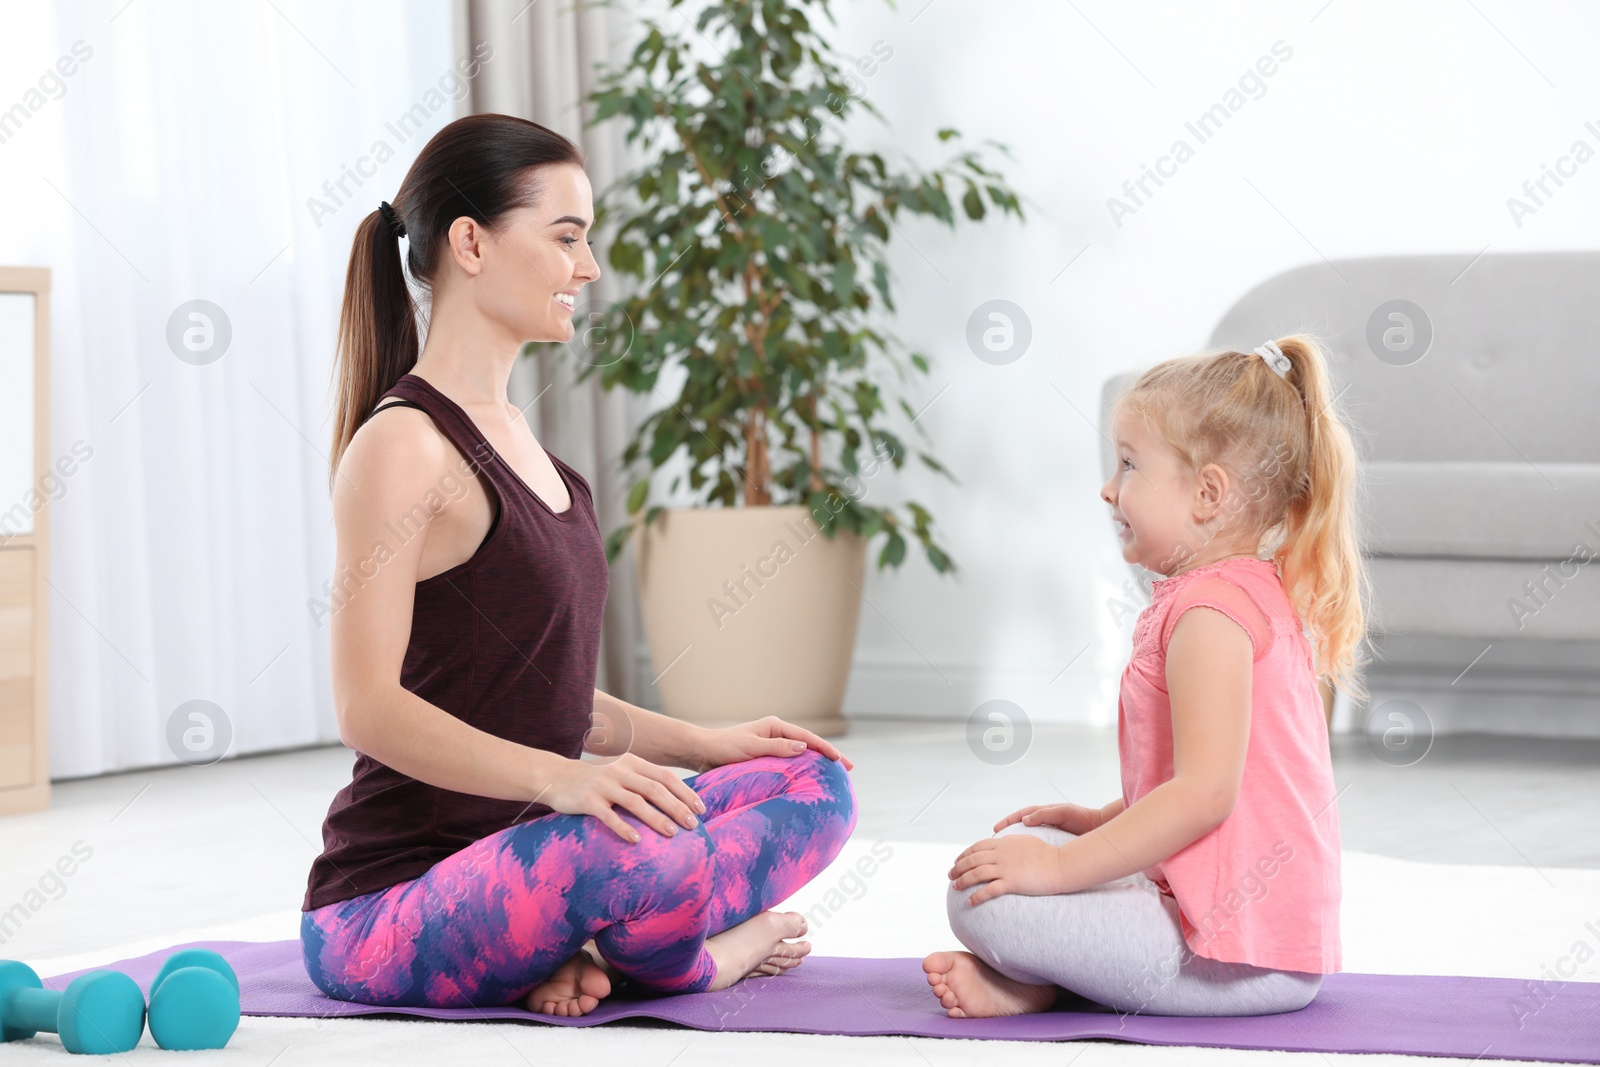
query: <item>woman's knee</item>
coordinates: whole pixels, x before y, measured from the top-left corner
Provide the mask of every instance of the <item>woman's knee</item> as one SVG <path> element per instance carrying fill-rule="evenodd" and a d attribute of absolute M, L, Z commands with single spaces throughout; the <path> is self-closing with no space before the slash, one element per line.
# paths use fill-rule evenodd
<path fill-rule="evenodd" d="M 559 816 L 572 825 L 554 832 L 536 820 L 513 827 L 507 851 L 533 872 L 560 873 L 578 886 L 593 887 L 612 883 L 620 877 L 654 886 L 681 886 L 687 893 L 708 893 L 714 866 L 713 845 L 703 823 L 692 829 L 674 823 L 674 833 L 667 835 L 623 808 L 616 808 L 618 818 L 639 837 L 637 841 L 626 840 L 610 826 L 594 816 Z"/>
<path fill-rule="evenodd" d="M 802 782 L 813 783 L 818 791 L 853 812 L 855 805 L 853 785 L 842 761 L 830 758 L 815 749 L 807 748 L 804 752 L 792 757 L 780 757 L 789 765 L 790 777 Z"/>
<path fill-rule="evenodd" d="M 857 823 L 857 803 L 852 781 L 841 760 L 835 760 L 809 748 L 800 754 L 790 757 L 774 757 L 788 781 L 782 795 L 788 799 L 827 814 L 836 826 L 840 845 L 849 838 Z"/>
<path fill-rule="evenodd" d="M 671 835 L 665 834 L 626 813 L 622 817 L 639 834 L 640 840 L 633 843 L 618 841 L 618 853 L 625 869 L 631 872 L 647 872 L 655 878 L 672 881 L 696 880 L 709 875 L 713 867 L 714 846 L 703 823 L 692 829 L 677 825 Z"/>

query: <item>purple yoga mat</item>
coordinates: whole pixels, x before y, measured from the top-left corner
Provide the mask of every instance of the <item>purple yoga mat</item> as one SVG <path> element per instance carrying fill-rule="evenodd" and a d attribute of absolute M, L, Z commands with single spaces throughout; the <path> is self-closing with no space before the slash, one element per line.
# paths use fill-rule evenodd
<path fill-rule="evenodd" d="M 131 976 L 145 989 L 169 954 L 189 946 L 213 949 L 229 960 L 241 981 L 243 1015 L 324 1017 L 392 1014 L 462 1021 L 477 1019 L 516 1020 L 566 1026 L 591 1026 L 622 1019 L 652 1018 L 702 1030 L 765 1031 L 852 1035 L 895 1035 L 1016 1040 L 1114 1039 L 1139 1043 L 1267 1050 L 1405 1054 L 1600 1063 L 1600 983 L 1546 982 L 1494 978 L 1340 973 L 1327 976 L 1314 1003 L 1299 1012 L 1257 1017 L 1191 1018 L 1117 1014 L 1082 1001 L 1077 1009 L 997 1019 L 950 1019 L 935 1001 L 917 958 L 877 959 L 813 957 L 786 975 L 748 979 L 725 991 L 645 999 L 609 998 L 587 1017 L 561 1018 L 515 1008 L 393 1008 L 338 1001 L 323 996 L 306 975 L 298 940 L 272 942 L 217 941 L 188 943 L 108 965 Z M 61 989 L 83 970 L 43 980 L 46 988 Z"/>

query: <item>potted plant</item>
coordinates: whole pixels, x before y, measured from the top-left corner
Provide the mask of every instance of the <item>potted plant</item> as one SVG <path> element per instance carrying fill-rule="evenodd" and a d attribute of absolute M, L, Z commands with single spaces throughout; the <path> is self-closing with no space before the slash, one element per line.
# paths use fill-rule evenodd
<path fill-rule="evenodd" d="M 614 559 L 633 534 L 643 620 L 664 708 L 670 714 L 716 725 L 773 713 L 826 734 L 844 731 L 840 709 L 852 654 L 867 543 L 879 539 L 878 567 L 899 567 L 913 538 L 938 573 L 957 569 L 936 538 L 932 515 L 913 500 L 899 507 L 867 502 L 872 479 L 911 458 L 954 480 L 934 456 L 897 436 L 888 419 L 917 417 L 904 397 L 886 395 L 884 373 L 927 375 L 929 359 L 899 342 L 880 322 L 895 306 L 885 253 L 902 212 L 956 225 L 954 199 L 973 221 L 992 208 L 1023 218 L 1018 197 L 975 150 L 959 150 L 940 168 L 892 167 L 879 154 L 853 151 L 843 144 L 839 124 L 859 107 L 883 120 L 865 96 L 868 81 L 894 53 L 881 42 L 857 62 L 840 57 L 815 28 L 816 15 L 831 17 L 828 0 L 708 0 L 691 21 L 672 0 L 673 20 L 641 19 L 645 34 L 623 67 L 603 72 L 591 125 L 617 117 L 646 162 L 600 194 L 596 214 L 608 233 L 610 266 L 643 283 L 633 295 L 591 315 L 579 330 L 604 342 L 582 347 L 580 375 L 648 396 L 654 406 L 622 453 L 624 467 L 645 459 L 649 469 L 630 484 L 627 524 L 607 537 L 607 558 Z M 656 471 L 669 499 L 687 490 L 690 507 L 669 507 L 651 492 Z M 959 141 L 956 130 L 941 129 L 939 142 Z"/>

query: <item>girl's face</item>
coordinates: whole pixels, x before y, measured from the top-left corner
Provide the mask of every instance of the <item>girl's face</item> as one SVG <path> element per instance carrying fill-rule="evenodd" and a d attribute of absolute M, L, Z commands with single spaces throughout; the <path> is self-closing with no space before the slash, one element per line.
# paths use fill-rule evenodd
<path fill-rule="evenodd" d="M 574 335 L 574 306 L 583 307 L 582 287 L 602 274 L 588 239 L 594 215 L 591 186 L 581 166 L 562 164 L 543 168 L 538 177 L 543 189 L 538 204 L 511 212 L 482 245 L 484 269 L 479 278 L 477 299 L 487 316 L 504 324 L 517 341 L 569 341 Z"/>
<path fill-rule="evenodd" d="M 1115 417 L 1112 435 L 1117 457 L 1118 471 L 1103 485 L 1100 496 L 1110 505 L 1124 560 L 1165 576 L 1191 562 L 1204 545 L 1205 488 L 1176 452 L 1140 414 L 1123 407 Z"/>

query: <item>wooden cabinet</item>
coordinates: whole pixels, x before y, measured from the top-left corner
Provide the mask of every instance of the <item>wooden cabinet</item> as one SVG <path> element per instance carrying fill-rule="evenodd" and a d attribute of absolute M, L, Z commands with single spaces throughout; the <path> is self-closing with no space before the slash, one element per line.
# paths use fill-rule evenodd
<path fill-rule="evenodd" d="M 43 268 L 0 268 L 0 815 L 42 809 L 49 804 L 48 717 L 48 504 L 55 481 L 49 460 L 48 377 L 49 270 Z"/>

